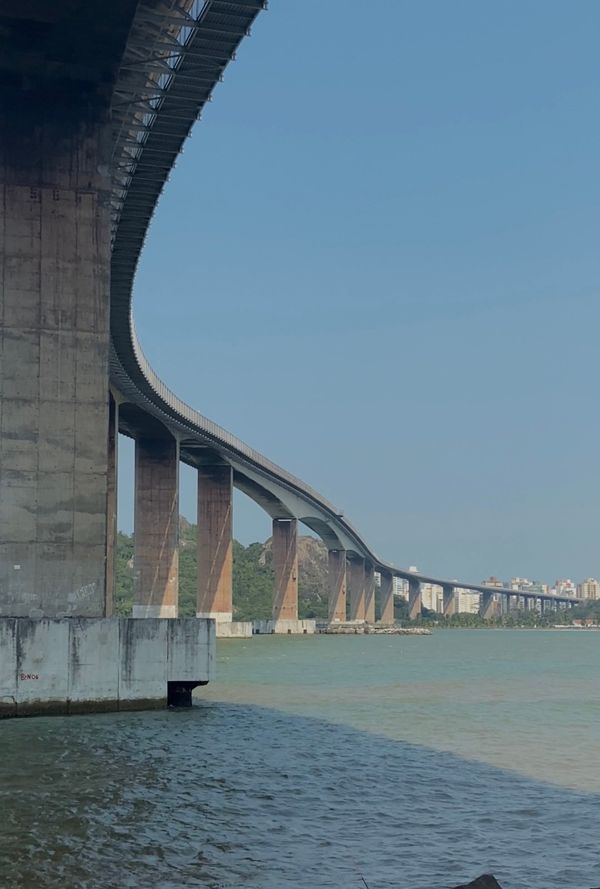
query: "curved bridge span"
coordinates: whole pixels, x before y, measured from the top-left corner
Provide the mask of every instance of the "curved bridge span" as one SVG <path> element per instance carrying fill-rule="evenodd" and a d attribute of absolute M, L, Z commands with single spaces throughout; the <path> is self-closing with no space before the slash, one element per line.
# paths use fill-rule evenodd
<path fill-rule="evenodd" d="M 304 523 L 320 536 L 329 550 L 330 619 L 393 622 L 394 577 L 408 581 L 411 616 L 421 612 L 421 583 L 437 584 L 443 589 L 444 612 L 453 613 L 459 588 L 480 593 L 482 614 L 492 616 L 499 599 L 570 605 L 579 600 L 490 587 L 411 572 L 382 560 L 337 508 L 309 486 L 182 402 L 155 374 L 140 348 L 132 318 L 132 289 L 137 265 L 157 202 L 186 139 L 264 4 L 259 0 L 128 0 L 108 7 L 99 2 L 43 4 L 0 0 L 0 22 L 6 45 L 0 124 L 8 135 L 0 149 L 4 180 L 4 254 L 13 292 L 3 319 L 5 372 L 2 395 L 9 423 L 0 481 L 6 506 L 23 519 L 12 539 L 3 541 L 1 614 L 25 614 L 38 607 L 46 614 L 111 613 L 116 507 L 117 430 L 136 440 L 135 579 L 134 616 L 165 617 L 177 615 L 178 461 L 197 468 L 199 480 L 199 555 L 198 614 L 225 624 L 232 621 L 232 487 L 245 492 L 273 518 L 274 620 L 297 621 L 297 521 Z M 36 387 L 19 378 L 22 362 L 9 351 L 13 339 L 37 369 Z M 109 374 L 111 394 L 108 406 L 101 390 Z M 28 89 L 28 111 L 22 112 L 23 88 Z M 33 267 L 42 269 L 40 280 L 31 281 Z M 37 454 L 28 460 L 33 435 Z M 381 577 L 376 596 L 375 574 Z"/>

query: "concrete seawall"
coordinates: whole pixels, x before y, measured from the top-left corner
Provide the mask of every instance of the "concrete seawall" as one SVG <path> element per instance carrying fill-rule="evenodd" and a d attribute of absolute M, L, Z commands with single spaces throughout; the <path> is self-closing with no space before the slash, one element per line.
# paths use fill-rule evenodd
<path fill-rule="evenodd" d="M 172 703 L 185 704 L 195 686 L 208 683 L 215 675 L 215 621 L 196 619 L 75 618 L 55 619 L 1 618 L 0 623 L 0 717 L 156 708 Z"/>

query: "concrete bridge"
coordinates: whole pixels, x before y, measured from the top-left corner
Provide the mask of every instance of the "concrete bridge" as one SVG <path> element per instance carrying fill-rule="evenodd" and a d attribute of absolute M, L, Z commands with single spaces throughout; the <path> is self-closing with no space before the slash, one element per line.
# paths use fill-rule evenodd
<path fill-rule="evenodd" d="M 13 620 L 16 636 L 27 620 L 111 619 L 114 581 L 118 431 L 135 439 L 135 564 L 134 617 L 159 618 L 177 618 L 179 462 L 197 469 L 199 545 L 198 618 L 215 620 L 223 635 L 232 629 L 232 489 L 237 487 L 265 509 L 273 520 L 274 630 L 302 629 L 297 623 L 297 522 L 305 524 L 322 538 L 329 550 L 331 620 L 393 621 L 393 576 L 409 579 L 411 616 L 420 611 L 420 583 L 440 583 L 450 614 L 456 587 L 481 592 L 482 613 L 489 613 L 495 596 L 516 593 L 411 573 L 381 560 L 339 510 L 313 489 L 185 404 L 163 384 L 146 361 L 136 335 L 131 312 L 132 283 L 148 227 L 163 188 L 190 131 L 264 4 L 259 0 L 123 0 L 116 4 L 78 0 L 0 0 L 0 159 L 2 195 L 0 227 L 2 275 L 0 485 L 0 617 Z M 380 600 L 376 614 L 374 573 L 381 575 Z"/>

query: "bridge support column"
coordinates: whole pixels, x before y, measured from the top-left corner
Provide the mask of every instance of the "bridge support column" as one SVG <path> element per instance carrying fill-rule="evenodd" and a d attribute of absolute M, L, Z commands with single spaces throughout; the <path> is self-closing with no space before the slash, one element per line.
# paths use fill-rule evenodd
<path fill-rule="evenodd" d="M 56 103 L 41 104 L 34 90 L 16 106 L 0 109 L 0 353 L 0 402 L 2 406 L 0 441 L 0 613 L 6 616 L 58 617 L 65 614 L 92 617 L 105 614 L 107 469 L 110 228 L 109 219 L 110 182 L 109 159 L 102 123 L 90 120 L 93 113 L 65 103 L 56 116 Z"/>
<path fill-rule="evenodd" d="M 329 622 L 346 621 L 346 553 L 342 550 L 329 550 L 328 557 L 329 608 L 328 611 Z"/>
<path fill-rule="evenodd" d="M 366 617 L 365 606 L 365 564 L 362 558 L 349 560 L 349 582 L 350 604 L 350 620 L 359 621 L 365 621 Z"/>
<path fill-rule="evenodd" d="M 374 570 L 373 565 L 367 562 L 365 565 L 364 579 L 365 599 L 365 619 L 368 623 L 373 624 L 375 623 L 375 589 Z"/>
<path fill-rule="evenodd" d="M 415 578 L 409 578 L 409 618 L 413 620 L 420 617 L 422 609 L 422 601 L 421 584 L 419 580 Z"/>
<path fill-rule="evenodd" d="M 118 404 L 111 394 L 109 398 L 108 454 L 107 473 L 107 502 L 106 515 L 107 519 L 106 572 L 106 593 L 105 612 L 106 616 L 112 616 L 114 608 L 116 543 L 117 539 L 117 488 L 118 466 Z"/>
<path fill-rule="evenodd" d="M 273 619 L 276 621 L 298 621 L 298 569 L 297 546 L 297 521 L 293 519 L 273 519 L 272 547 L 274 579 Z"/>
<path fill-rule="evenodd" d="M 480 594 L 480 607 L 479 612 L 481 619 L 488 620 L 495 616 L 495 604 L 494 593 L 485 591 Z"/>
<path fill-rule="evenodd" d="M 381 586 L 380 590 L 381 598 L 381 613 L 380 622 L 384 624 L 394 624 L 394 584 L 392 575 L 381 573 Z"/>
<path fill-rule="evenodd" d="M 455 588 L 452 586 L 443 586 L 443 613 L 444 617 L 449 617 L 458 612 L 457 599 L 457 594 Z"/>
<path fill-rule="evenodd" d="M 212 618 L 221 623 L 232 623 L 232 569 L 233 565 L 232 524 L 233 471 L 230 465 L 203 465 L 198 468 L 198 581 L 197 618 Z"/>
<path fill-rule="evenodd" d="M 179 527 L 179 444 L 174 437 L 167 435 L 160 438 L 140 438 L 136 440 L 135 470 L 134 570 L 134 594 L 133 617 L 177 617 L 178 607 L 178 549 Z"/>

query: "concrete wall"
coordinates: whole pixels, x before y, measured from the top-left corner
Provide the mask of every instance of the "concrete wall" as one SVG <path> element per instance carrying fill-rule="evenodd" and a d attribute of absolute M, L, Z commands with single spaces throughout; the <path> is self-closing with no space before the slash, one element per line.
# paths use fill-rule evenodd
<path fill-rule="evenodd" d="M 253 633 L 258 635 L 263 634 L 314 634 L 316 631 L 316 621 L 311 619 L 301 620 L 283 620 L 257 620 L 253 621 Z"/>
<path fill-rule="evenodd" d="M 206 683 L 215 677 L 215 622 L 195 619 L 167 620 L 158 619 L 72 618 L 59 620 L 0 619 L 0 716 L 11 716 L 157 707 L 166 705 L 168 682 Z"/>
<path fill-rule="evenodd" d="M 0 356 L 0 615 L 96 616 L 104 614 L 105 578 L 108 418 L 109 277 L 110 252 L 108 206 L 110 181 L 101 128 L 90 124 L 61 129 L 39 123 L 29 131 L 15 136 L 14 127 L 0 121 Z"/>
<path fill-rule="evenodd" d="M 216 621 L 216 638 L 245 638 L 252 637 L 253 633 L 253 621 Z"/>

